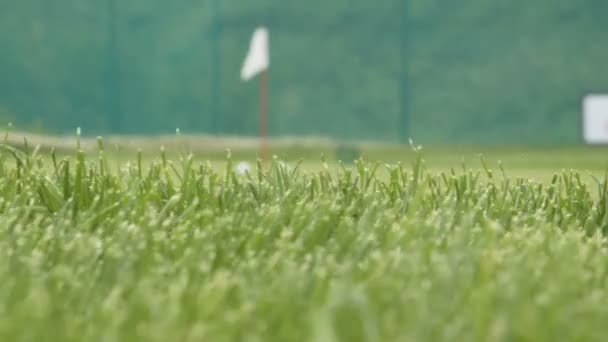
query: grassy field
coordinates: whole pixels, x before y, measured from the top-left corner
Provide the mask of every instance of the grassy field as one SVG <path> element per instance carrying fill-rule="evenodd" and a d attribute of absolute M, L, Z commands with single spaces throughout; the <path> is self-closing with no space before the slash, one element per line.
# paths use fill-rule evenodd
<path fill-rule="evenodd" d="M 608 146 L 510 146 L 424 146 L 422 151 L 425 167 L 431 173 L 448 172 L 452 169 L 478 169 L 482 167 L 481 156 L 485 159 L 488 166 L 497 171 L 501 163 L 509 176 L 513 178 L 520 177 L 545 182 L 550 181 L 556 172 L 573 170 L 578 171 L 586 182 L 592 180 L 591 174 L 597 178 L 604 176 L 604 171 L 608 169 Z M 219 172 L 224 169 L 228 149 L 234 162 L 246 161 L 254 165 L 259 155 L 259 140 L 254 137 L 235 137 L 191 136 L 178 134 L 161 136 L 113 136 L 104 138 L 105 154 L 114 168 L 136 159 L 139 152 L 144 167 L 149 167 L 152 161 L 158 158 L 162 147 L 169 159 L 176 159 L 181 155 L 191 153 L 196 161 L 210 161 L 215 170 Z M 381 144 L 372 142 L 356 142 L 341 144 L 327 139 L 311 137 L 313 138 L 278 138 L 270 140 L 270 153 L 283 161 L 293 164 L 300 162 L 302 170 L 313 171 L 322 171 L 322 159 L 334 169 L 339 159 L 350 165 L 356 152 L 370 163 L 411 165 L 417 157 L 410 145 Z M 77 148 L 96 158 L 99 148 L 98 138 L 78 138 L 74 136 L 49 136 L 18 132 L 5 135 L 5 139 L 7 143 L 22 150 L 28 149 L 32 151 L 39 145 L 42 157 L 46 163 L 50 162 L 50 151 L 54 148 L 59 157 L 71 157 Z M 347 153 L 339 153 L 340 148 L 344 145 L 348 147 Z M 383 178 L 386 174 L 382 167 L 377 175 Z"/>
<path fill-rule="evenodd" d="M 0 168 L 0 341 L 572 341 L 603 341 L 607 339 L 608 303 L 608 189 L 603 177 L 607 150 L 583 148 L 507 149 L 374 147 L 361 148 L 366 159 L 341 167 L 336 163 L 331 146 L 273 148 L 287 162 L 275 161 L 246 175 L 234 173 L 234 162 L 254 159 L 255 148 L 233 149 L 230 161 L 219 151 L 196 150 L 186 144 L 161 154 L 156 146 L 137 151 L 91 147 L 81 142 L 84 152 L 66 148 L 54 154 L 13 143 L 2 145 Z M 298 168 L 296 160 L 305 159 Z"/>

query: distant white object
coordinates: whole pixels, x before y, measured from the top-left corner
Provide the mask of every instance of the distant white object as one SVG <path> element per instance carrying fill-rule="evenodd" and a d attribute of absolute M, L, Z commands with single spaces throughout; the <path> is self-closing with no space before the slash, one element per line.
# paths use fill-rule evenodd
<path fill-rule="evenodd" d="M 592 94 L 586 96 L 583 101 L 583 137 L 585 142 L 589 144 L 608 144 L 608 94 Z"/>
<path fill-rule="evenodd" d="M 268 69 L 270 61 L 269 54 L 269 35 L 268 30 L 264 27 L 260 27 L 255 30 L 251 40 L 249 50 L 241 70 L 241 79 L 245 81 L 249 80 L 258 74 Z"/>
<path fill-rule="evenodd" d="M 250 164 L 244 161 L 241 162 L 236 165 L 236 170 L 238 174 L 242 174 L 249 173 L 251 168 Z"/>

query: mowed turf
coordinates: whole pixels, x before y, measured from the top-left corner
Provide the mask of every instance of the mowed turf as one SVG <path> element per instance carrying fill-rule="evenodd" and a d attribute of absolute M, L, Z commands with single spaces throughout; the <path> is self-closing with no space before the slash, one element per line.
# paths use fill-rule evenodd
<path fill-rule="evenodd" d="M 0 341 L 539 341 L 605 341 L 608 316 L 608 201 L 601 149 L 510 151 L 490 153 L 476 150 L 441 149 L 384 151 L 380 156 L 364 150 L 366 161 L 341 166 L 330 156 L 326 162 L 305 160 L 299 166 L 293 154 L 263 166 L 254 164 L 250 175 L 234 173 L 234 162 L 254 157 L 246 153 L 208 162 L 204 154 L 129 152 L 114 154 L 100 146 L 99 151 L 64 151 L 62 156 L 3 145 L 0 160 Z"/>

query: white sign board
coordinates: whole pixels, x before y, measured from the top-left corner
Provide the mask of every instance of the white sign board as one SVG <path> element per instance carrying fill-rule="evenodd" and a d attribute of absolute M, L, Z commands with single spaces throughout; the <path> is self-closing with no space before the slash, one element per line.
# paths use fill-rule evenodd
<path fill-rule="evenodd" d="M 583 137 L 585 142 L 589 144 L 608 144 L 608 94 L 596 94 L 592 95 L 587 95 L 583 101 Z"/>

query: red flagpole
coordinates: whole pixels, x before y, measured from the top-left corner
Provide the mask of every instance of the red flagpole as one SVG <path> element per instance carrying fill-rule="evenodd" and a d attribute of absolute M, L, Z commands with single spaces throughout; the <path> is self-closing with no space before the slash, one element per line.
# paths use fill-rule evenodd
<path fill-rule="evenodd" d="M 260 118 L 259 122 L 260 126 L 261 146 L 261 155 L 263 162 L 267 162 L 269 160 L 268 133 L 268 70 L 266 70 L 261 73 L 260 78 Z"/>

